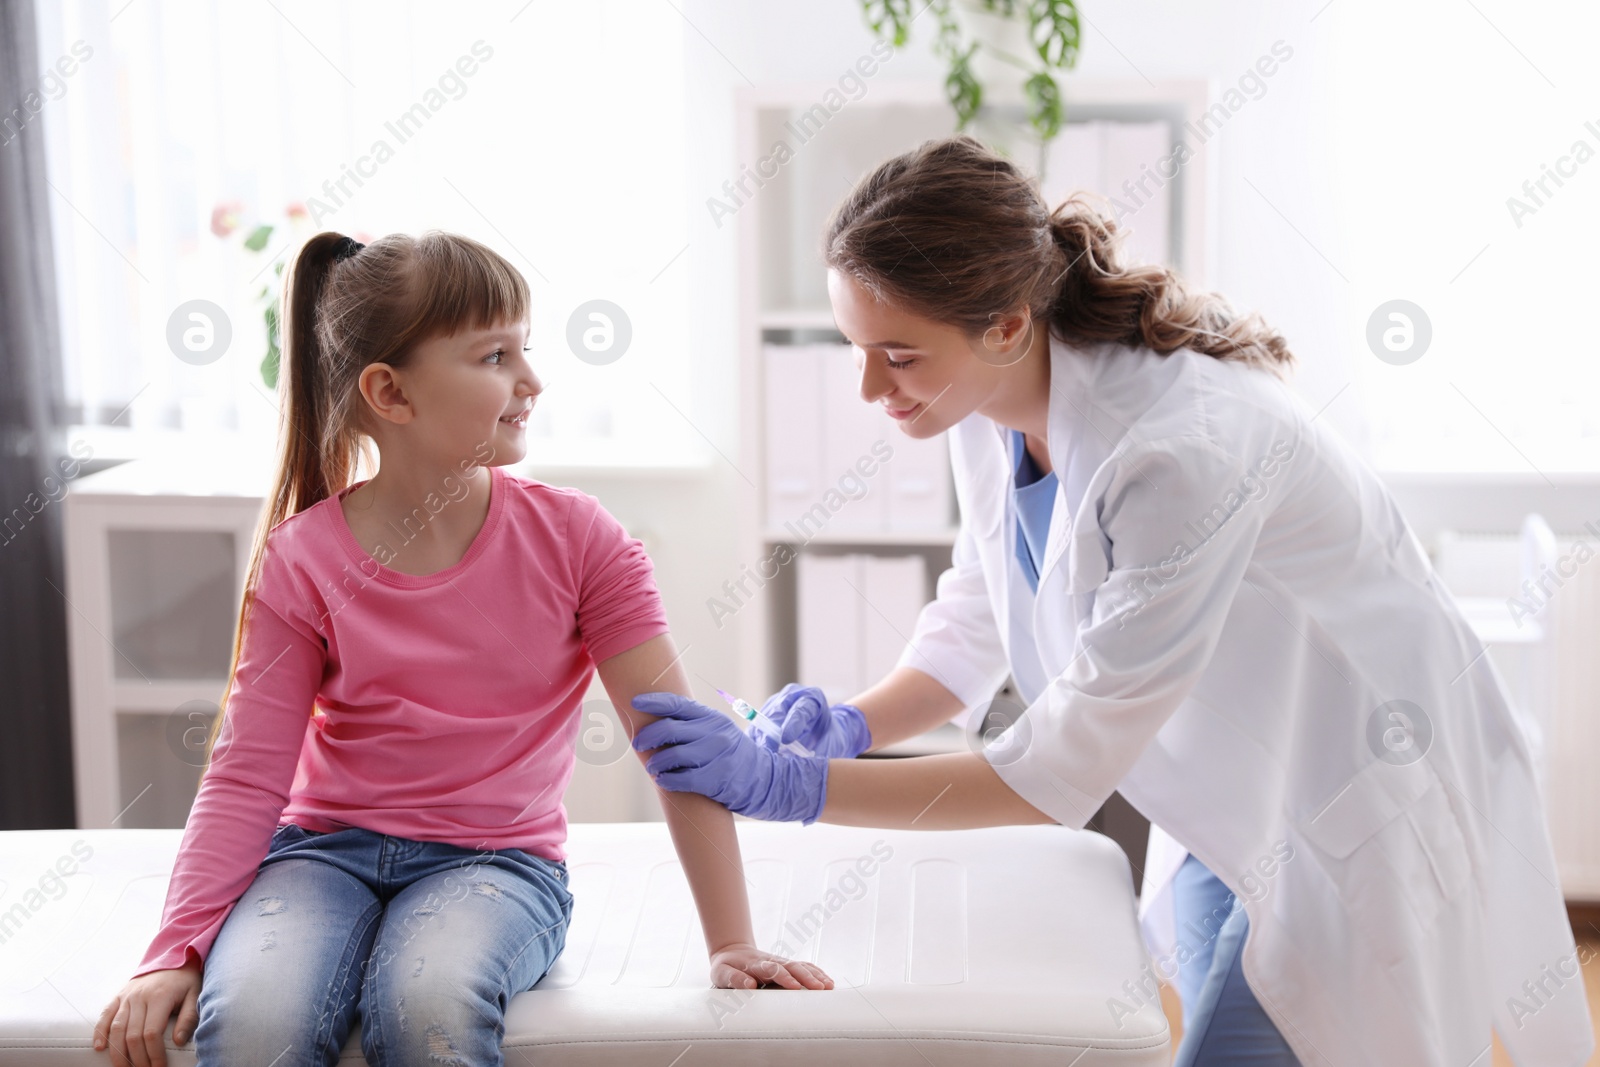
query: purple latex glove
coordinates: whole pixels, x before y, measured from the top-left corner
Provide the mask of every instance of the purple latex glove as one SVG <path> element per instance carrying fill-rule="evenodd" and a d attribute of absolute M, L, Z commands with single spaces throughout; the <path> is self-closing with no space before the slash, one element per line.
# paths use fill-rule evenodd
<path fill-rule="evenodd" d="M 631 743 L 636 751 L 660 749 L 647 760 L 646 769 L 658 786 L 666 790 L 701 793 L 740 815 L 771 821 L 800 821 L 808 826 L 819 817 L 825 802 L 828 760 L 822 757 L 806 757 L 763 749 L 726 714 L 691 699 L 673 693 L 656 692 L 637 695 L 632 703 L 635 710 L 662 717 L 642 728 Z"/>
<path fill-rule="evenodd" d="M 853 758 L 871 747 L 871 735 L 863 713 L 853 705 L 837 704 L 830 707 L 824 694 L 819 688 L 790 683 L 768 699 L 760 709 L 762 715 L 770 719 L 781 728 L 781 741 L 763 733 L 755 735 L 756 743 L 775 752 L 781 744 L 797 741 L 818 756 L 837 758 Z"/>

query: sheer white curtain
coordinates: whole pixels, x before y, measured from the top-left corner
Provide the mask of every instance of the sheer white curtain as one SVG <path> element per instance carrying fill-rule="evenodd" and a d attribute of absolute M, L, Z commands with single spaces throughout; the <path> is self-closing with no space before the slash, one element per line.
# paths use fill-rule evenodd
<path fill-rule="evenodd" d="M 1595 5 L 1566 2 L 1517 5 L 1483 0 L 1394 4 L 1376 0 L 1338 0 L 1319 14 L 1317 28 L 1340 35 L 1341 74 L 1332 103 L 1341 210 L 1355 318 L 1350 331 L 1378 463 L 1388 468 L 1521 473 L 1533 479 L 1600 470 L 1600 357 L 1589 315 L 1600 283 L 1594 248 L 1600 229 L 1600 83 L 1588 47 L 1600 31 Z M 1366 351 L 1362 329 L 1371 310 L 1395 298 L 1415 302 L 1432 321 L 1432 344 L 1420 359 L 1404 366 L 1386 362 Z M 1534 209 L 1512 213 L 1511 197 Z"/>
<path fill-rule="evenodd" d="M 654 463 L 690 447 L 695 431 L 664 402 L 689 410 L 686 303 L 689 252 L 684 159 L 683 21 L 671 5 L 648 0 L 571 4 L 319 3 L 284 0 L 242 4 L 219 0 L 66 0 L 41 6 L 40 55 L 47 66 L 68 55 L 73 70 L 43 102 L 61 285 L 67 393 L 81 424 L 125 427 L 146 440 L 234 430 L 269 435 L 276 417 L 259 369 L 267 341 L 258 294 L 287 247 L 324 228 L 361 236 L 439 228 L 467 234 L 496 248 L 522 271 L 535 294 L 531 359 L 549 388 L 530 429 L 530 455 L 640 457 Z M 566 340 L 573 310 L 596 298 L 612 302 L 629 318 L 632 337 L 625 355 L 605 365 L 576 356 Z M 167 337 L 173 312 L 192 299 L 223 307 L 233 331 L 228 352 L 211 364 L 177 359 Z M 214 207 L 237 201 L 239 229 L 224 240 L 211 231 Z M 241 242 L 259 223 L 275 226 L 265 248 L 253 254 Z M 305 204 L 310 214 L 290 224 L 290 204 Z"/>

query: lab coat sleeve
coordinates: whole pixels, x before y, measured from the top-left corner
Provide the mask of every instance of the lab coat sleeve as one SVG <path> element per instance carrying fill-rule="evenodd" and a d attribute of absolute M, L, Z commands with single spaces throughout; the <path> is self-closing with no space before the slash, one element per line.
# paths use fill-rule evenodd
<path fill-rule="evenodd" d="M 1080 830 L 1110 795 L 1156 733 L 1194 688 L 1207 666 L 1252 557 L 1264 518 L 1274 499 L 1256 491 L 1261 481 L 1247 477 L 1247 468 L 1204 437 L 1188 436 L 1147 443 L 1129 451 L 1095 480 L 1104 490 L 1089 495 L 1096 505 L 1081 512 L 1069 536 L 1069 588 L 1079 622 L 1071 661 L 1000 741 L 984 750 L 999 776 L 1023 798 L 1064 825 Z"/>
<path fill-rule="evenodd" d="M 925 605 L 896 666 L 911 667 L 932 677 L 961 701 L 964 715 L 975 706 L 989 702 L 1009 674 L 1009 662 L 996 624 L 987 587 L 973 537 L 963 521 L 954 544 L 951 566 L 937 580 L 935 600 Z"/>

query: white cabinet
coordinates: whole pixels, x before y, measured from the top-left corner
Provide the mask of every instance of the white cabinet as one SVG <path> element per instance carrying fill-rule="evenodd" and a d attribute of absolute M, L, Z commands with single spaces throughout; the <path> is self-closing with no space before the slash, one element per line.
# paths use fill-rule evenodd
<path fill-rule="evenodd" d="M 81 828 L 184 826 L 203 766 L 205 741 L 225 686 L 242 584 L 267 477 L 231 465 L 223 472 L 199 458 L 191 463 L 134 461 L 74 480 L 64 506 L 76 800 Z"/>

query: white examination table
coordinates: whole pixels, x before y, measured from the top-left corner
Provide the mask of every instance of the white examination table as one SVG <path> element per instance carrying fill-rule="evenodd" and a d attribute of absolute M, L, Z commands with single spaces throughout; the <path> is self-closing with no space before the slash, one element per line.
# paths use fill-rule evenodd
<path fill-rule="evenodd" d="M 1147 958 L 1139 938 L 1128 863 L 1117 845 L 1097 833 L 1042 826 L 969 831 L 910 832 L 739 822 L 757 942 L 819 962 L 836 981 L 834 991 L 712 989 L 700 927 L 663 823 L 571 824 L 568 848 L 575 908 L 565 951 L 539 985 L 510 1002 L 503 1045 L 508 1065 L 762 1065 L 871 1064 L 875 1067 L 968 1065 L 1166 1065 L 1170 1059 L 1168 1027 L 1157 1000 L 1137 993 Z M 109 1053 L 92 1050 L 92 1026 L 103 1007 L 126 981 L 156 931 L 180 830 L 55 830 L 0 832 L 0 1065 L 111 1064 Z M 193 1046 L 174 1047 L 168 1022 L 168 1063 L 193 1065 Z M 340 1063 L 362 1064 L 358 1025 L 351 1033 Z M 47 871 L 75 871 L 56 885 Z"/>

